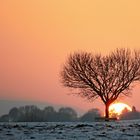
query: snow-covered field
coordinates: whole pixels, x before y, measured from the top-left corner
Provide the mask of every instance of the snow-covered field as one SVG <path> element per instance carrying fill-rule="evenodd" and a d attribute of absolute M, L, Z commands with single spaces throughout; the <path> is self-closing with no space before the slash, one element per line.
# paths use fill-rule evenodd
<path fill-rule="evenodd" d="M 78 122 L 74 123 L 25 123 L 0 123 L 0 140 L 140 140 L 140 120 L 137 120 L 133 121 L 123 121 L 107 122 L 103 122 L 83 123 Z"/>

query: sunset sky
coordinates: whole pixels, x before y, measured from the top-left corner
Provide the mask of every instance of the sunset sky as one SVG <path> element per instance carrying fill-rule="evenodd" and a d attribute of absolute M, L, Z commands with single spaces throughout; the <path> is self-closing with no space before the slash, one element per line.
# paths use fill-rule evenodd
<path fill-rule="evenodd" d="M 12 100 L 35 101 L 51 103 L 55 105 L 61 105 L 75 107 L 85 110 L 92 108 L 97 108 L 102 109 L 103 105 L 101 101 L 97 100 L 93 104 L 79 97 L 67 95 L 71 92 L 60 84 L 60 71 L 69 54 L 76 51 L 85 51 L 95 53 L 100 53 L 104 55 L 117 48 L 123 47 L 133 49 L 140 49 L 140 0 L 119 0 L 115 1 L 111 0 L 1 0 L 0 3 L 0 64 L 0 100 Z M 132 106 L 133 104 L 140 111 L 140 84 L 134 87 L 131 98 L 121 98 L 120 100 Z"/>

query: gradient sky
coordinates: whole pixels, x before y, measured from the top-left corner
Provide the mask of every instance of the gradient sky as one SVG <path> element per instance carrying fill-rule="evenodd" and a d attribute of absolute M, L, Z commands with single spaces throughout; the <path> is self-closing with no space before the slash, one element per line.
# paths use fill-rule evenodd
<path fill-rule="evenodd" d="M 60 82 L 60 78 L 59 74 L 63 64 L 70 53 L 79 50 L 96 53 L 98 52 L 104 54 L 108 53 L 116 48 L 123 47 L 134 49 L 140 49 L 140 0 L 119 0 L 115 1 L 111 0 L 0 0 L 0 18 L 1 16 L 0 28 L 0 99 L 17 100 L 26 100 L 48 102 L 55 104 L 59 104 L 74 107 L 78 107 L 84 110 L 94 107 L 100 108 L 104 105 L 98 100 L 94 103 L 90 103 L 81 98 L 67 95 L 70 91 L 63 87 Z M 140 86 L 136 86 L 132 92 L 131 98 L 121 98 L 120 100 L 131 105 L 129 106 L 135 105 L 138 110 L 140 110 Z"/>

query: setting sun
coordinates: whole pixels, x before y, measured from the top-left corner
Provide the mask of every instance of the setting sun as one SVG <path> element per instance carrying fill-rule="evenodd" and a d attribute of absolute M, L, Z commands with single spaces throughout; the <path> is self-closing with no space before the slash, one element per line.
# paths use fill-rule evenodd
<path fill-rule="evenodd" d="M 130 106 L 124 103 L 115 103 L 111 105 L 110 104 L 109 111 L 111 117 L 112 117 L 121 115 L 123 110 L 126 109 L 129 111 L 131 111 L 132 110 Z"/>

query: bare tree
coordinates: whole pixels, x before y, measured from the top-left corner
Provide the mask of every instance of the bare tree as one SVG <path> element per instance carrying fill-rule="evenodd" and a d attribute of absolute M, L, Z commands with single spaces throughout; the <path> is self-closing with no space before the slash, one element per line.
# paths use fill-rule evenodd
<path fill-rule="evenodd" d="M 93 100 L 99 97 L 102 100 L 105 105 L 105 116 L 108 120 L 109 116 L 109 108 L 110 104 L 114 102 L 120 95 L 124 95 L 127 96 L 131 93 L 130 92 L 132 86 L 135 82 L 140 81 L 140 52 L 138 51 L 132 51 L 128 49 L 116 49 L 116 50 L 108 55 L 104 56 L 100 55 L 93 55 L 90 53 L 83 52 L 71 54 L 65 64 L 61 72 L 61 79 L 64 86 L 69 88 L 78 89 L 78 90 L 77 94 L 84 98 L 87 98 L 88 100 L 95 101 Z"/>

